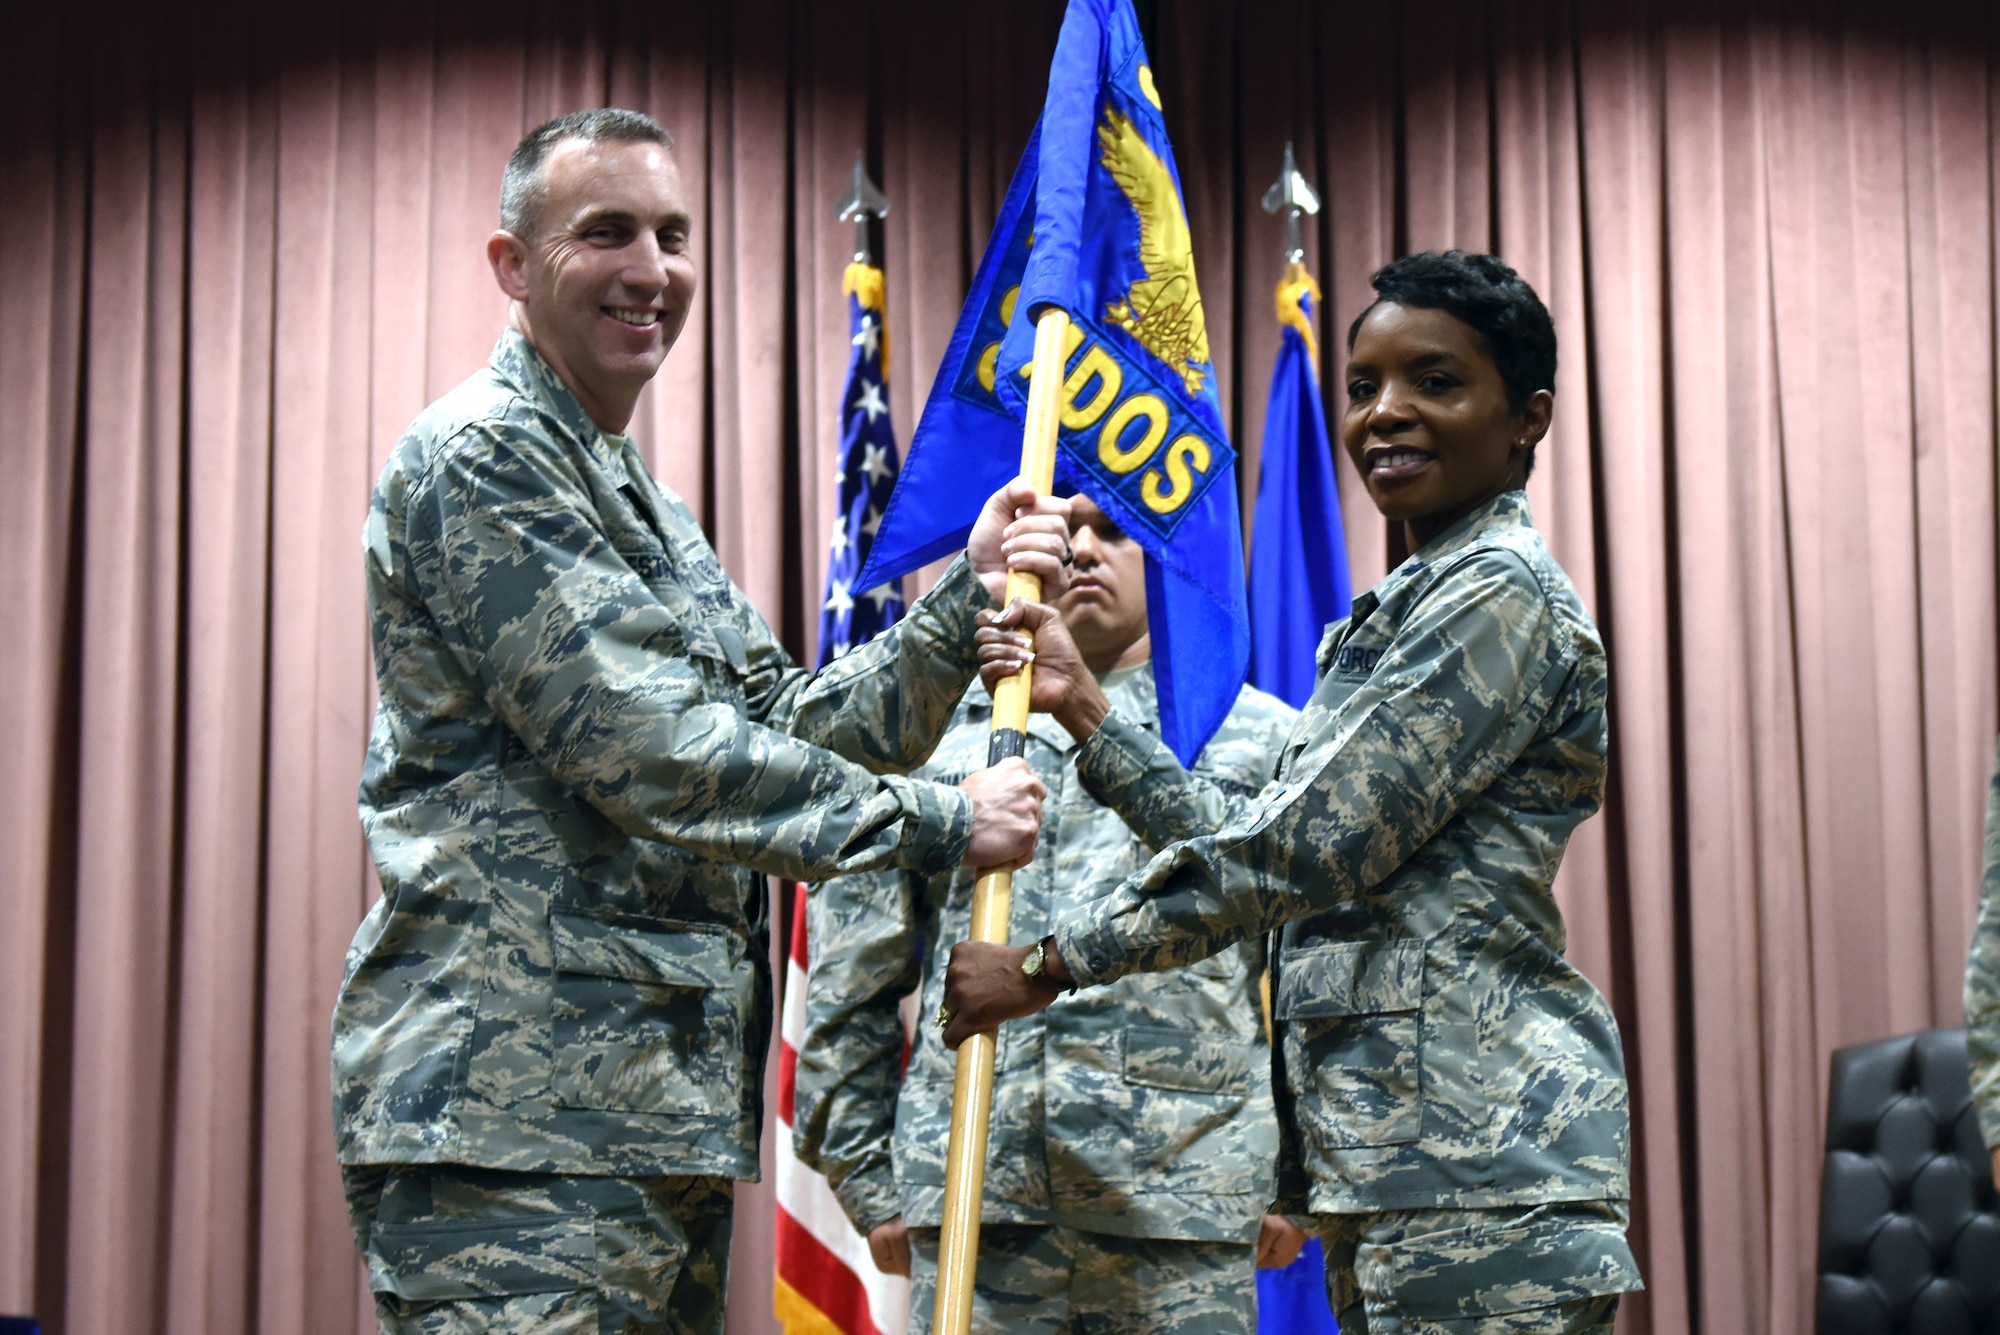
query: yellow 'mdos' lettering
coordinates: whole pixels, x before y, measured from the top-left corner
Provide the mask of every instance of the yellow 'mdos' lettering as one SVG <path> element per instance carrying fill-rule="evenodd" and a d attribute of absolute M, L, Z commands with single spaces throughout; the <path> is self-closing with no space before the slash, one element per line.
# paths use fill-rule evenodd
<path fill-rule="evenodd" d="M 1093 344 L 1084 354 L 1063 384 L 1060 420 L 1063 427 L 1075 430 L 1087 428 L 1099 419 L 1116 399 L 1122 384 L 1122 371 L 1114 359 L 1100 346 Z M 1098 387 L 1087 403 L 1078 404 L 1077 399 L 1094 379 Z"/>
<path fill-rule="evenodd" d="M 1156 395 L 1142 392 L 1133 396 L 1117 406 L 1103 424 L 1099 438 L 1099 456 L 1102 463 L 1114 473 L 1127 474 L 1139 468 L 1153 456 L 1165 436 L 1169 419 L 1167 407 Z M 1122 438 L 1128 426 L 1141 416 L 1148 420 L 1139 442 L 1128 448 L 1122 447 Z"/>
<path fill-rule="evenodd" d="M 1163 487 L 1161 473 L 1156 470 L 1146 474 L 1141 483 L 1142 499 L 1149 509 L 1160 514 L 1168 514 L 1185 504 L 1193 493 L 1193 480 L 1189 470 L 1191 464 L 1194 472 L 1205 474 L 1212 460 L 1208 444 L 1196 435 L 1186 434 L 1176 438 L 1167 451 L 1164 462 L 1166 477 L 1171 487 Z"/>

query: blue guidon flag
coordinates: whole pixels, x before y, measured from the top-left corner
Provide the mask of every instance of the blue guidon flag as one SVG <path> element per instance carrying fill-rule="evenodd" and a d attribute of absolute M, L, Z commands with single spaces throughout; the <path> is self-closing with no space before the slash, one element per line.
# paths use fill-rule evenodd
<path fill-rule="evenodd" d="M 849 298 L 851 350 L 840 410 L 841 465 L 838 486 L 838 511 L 830 541 L 828 569 L 819 628 L 819 665 L 824 666 L 894 623 L 904 610 L 900 573 L 864 580 L 860 577 L 898 476 L 898 454 L 886 394 L 888 352 L 884 277 L 881 268 L 856 261 L 847 266 L 842 285 Z"/>
<path fill-rule="evenodd" d="M 1057 483 L 1087 494 L 1146 551 L 1149 622 L 1164 741 L 1188 765 L 1231 708 L 1246 674 L 1249 640 L 1233 450 L 1223 427 L 1185 209 L 1157 93 L 1130 0 L 1070 0 L 1055 53 L 1045 107 L 1009 189 L 861 579 L 864 583 L 894 576 L 962 547 L 984 498 L 1017 473 L 1036 314 L 1060 306 L 1072 319 L 1060 397 Z"/>

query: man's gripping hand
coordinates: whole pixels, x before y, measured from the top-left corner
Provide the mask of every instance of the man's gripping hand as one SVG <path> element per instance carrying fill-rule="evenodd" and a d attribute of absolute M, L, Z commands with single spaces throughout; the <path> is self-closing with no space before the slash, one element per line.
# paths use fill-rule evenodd
<path fill-rule="evenodd" d="M 1046 787 L 1022 758 L 1011 757 L 987 769 L 970 774 L 959 786 L 973 799 L 973 831 L 962 862 L 982 870 L 1001 868 L 1016 869 L 1030 862 L 1039 836 L 1042 803 L 1047 794 Z"/>
<path fill-rule="evenodd" d="M 1067 585 L 1067 568 L 1062 560 L 1069 551 L 1069 500 L 1040 494 L 1026 481 L 1017 477 L 990 497 L 973 526 L 966 549 L 968 561 L 996 604 L 1004 602 L 1008 571 L 1018 570 L 1041 577 L 1043 600 L 1054 600 Z"/>

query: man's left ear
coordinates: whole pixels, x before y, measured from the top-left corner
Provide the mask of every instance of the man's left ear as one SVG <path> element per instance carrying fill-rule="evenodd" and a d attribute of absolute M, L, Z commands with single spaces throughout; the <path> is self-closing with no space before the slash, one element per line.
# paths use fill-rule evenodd
<path fill-rule="evenodd" d="M 525 301 L 529 295 L 525 272 L 528 258 L 526 244 L 513 234 L 503 229 L 490 234 L 487 244 L 487 255 L 498 286 L 512 300 Z"/>

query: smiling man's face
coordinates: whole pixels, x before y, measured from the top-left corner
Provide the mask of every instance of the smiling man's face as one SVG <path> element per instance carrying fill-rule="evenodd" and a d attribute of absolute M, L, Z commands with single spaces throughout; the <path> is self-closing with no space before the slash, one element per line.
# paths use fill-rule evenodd
<path fill-rule="evenodd" d="M 1510 407 L 1505 383 L 1480 333 L 1447 311 L 1381 302 L 1367 313 L 1355 334 L 1347 372 L 1348 401 L 1342 431 L 1344 445 L 1381 513 L 1409 525 L 1412 548 L 1420 546 L 1481 504 L 1525 482 L 1528 451 L 1546 433 L 1553 399 L 1547 390 L 1535 392 L 1518 413 Z"/>
<path fill-rule="evenodd" d="M 535 237 L 525 242 L 502 231 L 488 244 L 498 280 L 515 304 L 513 321 L 571 389 L 592 419 L 608 431 L 623 432 L 641 389 L 657 371 L 685 322 L 695 290 L 696 271 L 689 244 L 689 213 L 678 169 L 669 149 L 653 142 L 569 140 L 554 146 L 542 167 L 544 190 Z"/>

